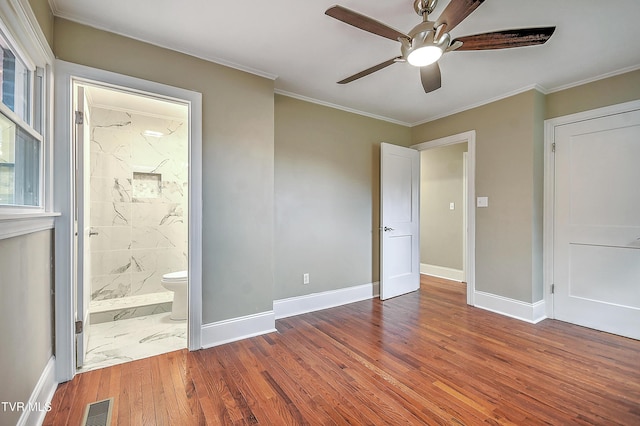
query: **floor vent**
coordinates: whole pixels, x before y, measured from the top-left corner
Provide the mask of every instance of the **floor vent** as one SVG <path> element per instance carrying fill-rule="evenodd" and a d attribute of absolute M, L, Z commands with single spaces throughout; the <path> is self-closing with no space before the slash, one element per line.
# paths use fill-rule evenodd
<path fill-rule="evenodd" d="M 103 400 L 88 404 L 85 413 L 83 422 L 80 424 L 83 426 L 110 426 L 111 420 L 113 397 Z"/>

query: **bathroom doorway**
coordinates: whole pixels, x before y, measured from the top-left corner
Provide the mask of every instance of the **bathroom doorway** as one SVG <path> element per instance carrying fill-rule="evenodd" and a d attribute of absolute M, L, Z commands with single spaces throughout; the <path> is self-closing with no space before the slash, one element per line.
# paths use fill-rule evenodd
<path fill-rule="evenodd" d="M 83 321 L 76 328 L 76 369 L 86 371 L 143 358 L 187 347 L 188 326 L 187 321 L 189 249 L 189 106 L 185 103 L 90 81 L 75 79 L 73 83 L 75 163 L 75 195 L 76 319 Z"/>

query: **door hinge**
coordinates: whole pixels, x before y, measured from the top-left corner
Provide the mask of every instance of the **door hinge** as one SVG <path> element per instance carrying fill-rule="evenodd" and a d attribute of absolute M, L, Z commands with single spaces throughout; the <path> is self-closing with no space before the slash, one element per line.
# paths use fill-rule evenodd
<path fill-rule="evenodd" d="M 76 125 L 80 125 L 84 124 L 84 116 L 82 111 L 75 111 L 75 123 Z"/>
<path fill-rule="evenodd" d="M 83 331 L 83 321 L 76 321 L 75 324 L 75 333 L 78 334 L 82 333 Z"/>
<path fill-rule="evenodd" d="M 551 148 L 552 148 L 552 152 L 555 152 L 556 150 L 556 143 L 552 143 Z"/>
<path fill-rule="evenodd" d="M 551 294 L 554 294 L 555 292 L 555 284 L 552 284 L 551 287 Z"/>

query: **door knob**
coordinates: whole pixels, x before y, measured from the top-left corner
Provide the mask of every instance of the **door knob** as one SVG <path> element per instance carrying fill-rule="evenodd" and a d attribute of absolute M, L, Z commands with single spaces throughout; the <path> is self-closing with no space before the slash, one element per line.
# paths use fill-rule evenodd
<path fill-rule="evenodd" d="M 94 231 L 90 230 L 89 232 L 89 236 L 92 236 L 100 234 L 96 231 Z"/>
<path fill-rule="evenodd" d="M 395 229 L 390 227 L 385 226 L 384 228 L 383 228 L 385 232 L 392 231 Z"/>

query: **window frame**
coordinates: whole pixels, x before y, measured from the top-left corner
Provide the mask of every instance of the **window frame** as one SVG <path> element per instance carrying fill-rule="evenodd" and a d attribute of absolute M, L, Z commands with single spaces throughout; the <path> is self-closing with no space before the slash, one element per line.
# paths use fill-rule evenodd
<path fill-rule="evenodd" d="M 39 144 L 38 206 L 11 205 L 7 204 L 0 205 L 0 239 L 8 238 L 53 228 L 55 224 L 55 217 L 60 215 L 54 211 L 53 182 L 53 105 L 54 68 L 55 57 L 28 0 L 2 0 L 0 4 L 0 31 L 4 40 L 8 43 L 12 51 L 30 71 L 29 86 L 30 105 L 27 114 L 28 124 L 7 106 L 0 102 L 0 111 L 19 128 L 36 138 Z"/>
<path fill-rule="evenodd" d="M 44 136 L 39 133 L 32 127 L 26 123 L 14 112 L 10 110 L 7 106 L 0 102 L 0 113 L 8 120 L 14 123 L 16 127 L 16 133 L 14 149 L 17 153 L 18 135 L 18 131 L 21 130 L 27 133 L 39 142 L 38 175 L 38 205 L 10 204 L 0 204 L 0 216 L 6 212 L 13 214 L 23 212 L 35 212 L 44 211 L 44 193 L 43 189 L 44 181 Z"/>

